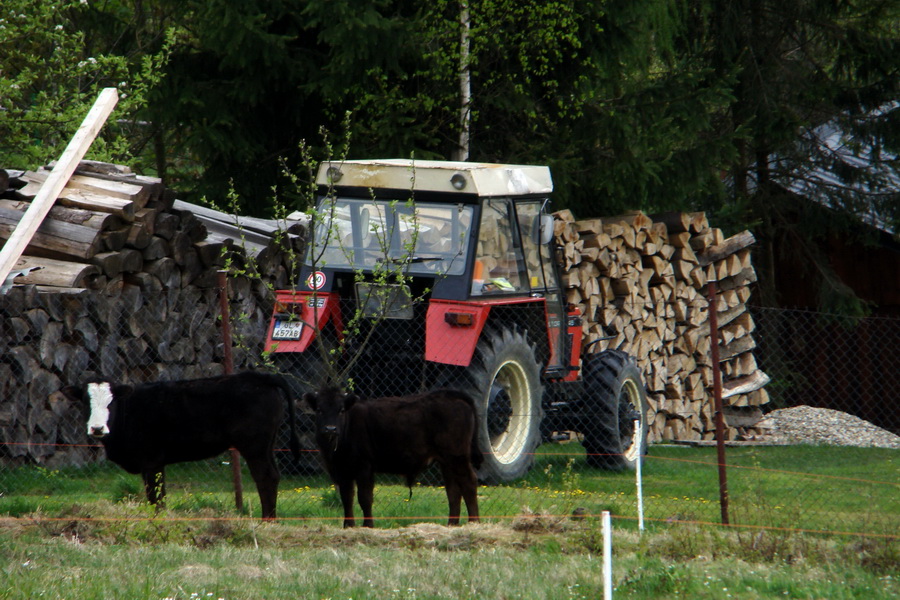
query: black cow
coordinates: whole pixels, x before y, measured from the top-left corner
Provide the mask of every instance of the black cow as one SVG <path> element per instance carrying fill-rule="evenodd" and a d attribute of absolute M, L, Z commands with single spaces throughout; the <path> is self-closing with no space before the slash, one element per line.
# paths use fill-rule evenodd
<path fill-rule="evenodd" d="M 475 434 L 476 418 L 474 403 L 466 394 L 453 390 L 439 390 L 414 396 L 382 398 L 362 401 L 355 395 L 342 394 L 337 388 L 328 387 L 316 394 L 308 393 L 303 397 L 316 413 L 316 440 L 326 467 L 340 495 L 344 512 L 344 527 L 354 527 L 353 501 L 354 487 L 358 485 L 358 500 L 364 515 L 364 526 L 373 527 L 372 506 L 375 473 L 403 474 L 410 489 L 418 476 L 433 462 L 438 462 L 442 471 L 449 507 L 449 525 L 457 525 L 460 518 L 461 498 L 465 500 L 469 521 L 478 521 L 477 484 L 476 470 L 484 459 L 477 446 Z"/>
<path fill-rule="evenodd" d="M 287 400 L 292 452 L 299 456 L 299 444 L 296 437 L 294 404 L 288 385 L 281 376 L 264 373 L 245 372 L 238 374 L 190 380 L 151 383 L 134 386 L 92 382 L 80 387 L 68 386 L 60 390 L 69 398 L 87 400 L 90 404 L 88 434 L 100 439 L 106 450 L 107 457 L 130 473 L 142 475 L 150 504 L 162 504 L 165 494 L 164 467 L 169 464 L 211 458 L 233 447 L 244 457 L 257 487 L 263 519 L 276 518 L 277 491 L 280 475 L 274 456 L 274 444 L 284 413 L 284 405 Z"/>

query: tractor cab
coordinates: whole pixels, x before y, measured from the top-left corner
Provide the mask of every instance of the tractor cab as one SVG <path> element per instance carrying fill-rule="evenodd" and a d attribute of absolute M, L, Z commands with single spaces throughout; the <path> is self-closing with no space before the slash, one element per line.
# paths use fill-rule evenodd
<path fill-rule="evenodd" d="M 473 296 L 528 293 L 545 289 L 548 279 L 558 288 L 547 244 L 552 237 L 552 217 L 540 218 L 553 188 L 548 167 L 433 161 L 386 160 L 325 163 L 320 167 L 317 179 L 320 195 L 314 217 L 315 227 L 303 265 L 298 290 L 334 290 L 334 281 L 315 277 L 317 271 L 376 274 L 401 272 L 407 277 L 428 279 L 435 285 L 431 295 L 440 298 L 463 300 Z"/>

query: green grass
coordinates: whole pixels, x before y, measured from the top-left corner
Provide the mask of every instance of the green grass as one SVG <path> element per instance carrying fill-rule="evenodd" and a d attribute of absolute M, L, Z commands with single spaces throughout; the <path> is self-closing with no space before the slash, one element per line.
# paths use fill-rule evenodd
<path fill-rule="evenodd" d="M 343 530 L 327 526 L 300 526 L 244 520 L 128 521 L 136 508 L 127 503 L 95 506 L 96 520 L 65 519 L 46 521 L 0 521 L 0 599 L 59 598 L 234 599 L 247 598 L 356 598 L 525 598 L 574 599 L 602 597 L 601 536 L 596 520 L 525 519 L 452 528 L 427 523 L 392 529 Z M 613 576 L 616 599 L 710 598 L 810 598 L 886 600 L 900 595 L 900 552 L 895 541 L 777 532 L 745 534 L 715 526 L 672 524 L 641 535 L 615 520 Z"/>
<path fill-rule="evenodd" d="M 261 598 L 602 598 L 601 537 L 598 514 L 607 509 L 614 515 L 614 577 L 616 599 L 699 598 L 777 598 L 884 599 L 900 597 L 900 466 L 896 450 L 820 447 L 728 448 L 727 455 L 732 528 L 721 528 L 715 449 L 654 445 L 644 465 L 645 532 L 637 532 L 634 474 L 600 472 L 587 467 L 578 444 L 543 446 L 529 475 L 518 482 L 478 488 L 483 524 L 446 528 L 446 499 L 433 474 L 427 472 L 409 500 L 409 490 L 395 478 L 380 477 L 374 504 L 378 529 L 340 530 L 341 506 L 326 477 L 285 477 L 279 490 L 279 523 L 262 523 L 257 519 L 259 508 L 252 480 L 244 473 L 245 510 L 235 511 L 230 466 L 222 458 L 168 468 L 168 507 L 158 512 L 144 501 L 140 478 L 109 464 L 56 470 L 32 467 L 0 470 L 0 598 L 169 598 L 175 600 Z M 569 516 L 578 507 L 588 516 L 577 521 Z"/>
<path fill-rule="evenodd" d="M 900 531 L 900 454 L 896 450 L 799 446 L 727 449 L 729 510 L 731 523 L 759 527 L 880 534 Z M 636 527 L 637 507 L 634 473 L 596 471 L 585 464 L 579 444 L 541 446 L 534 467 L 524 479 L 503 485 L 479 487 L 479 501 L 482 517 L 505 523 L 525 513 L 564 518 L 576 509 L 593 516 L 606 510 L 623 520 L 623 526 Z M 97 503 L 121 503 L 144 509 L 141 479 L 110 464 L 55 470 L 34 467 L 0 471 L 0 515 L 17 516 L 34 513 L 54 517 L 74 506 L 89 507 Z M 644 464 L 643 492 L 646 527 L 660 527 L 672 522 L 720 522 L 719 485 L 715 449 L 678 446 L 653 446 Z M 209 511 L 221 516 L 258 516 L 259 508 L 255 487 L 245 468 L 243 477 L 245 509 L 236 512 L 228 462 L 219 459 L 171 466 L 167 469 L 168 513 L 186 517 Z M 378 527 L 392 528 L 422 521 L 445 522 L 447 513 L 446 500 L 437 471 L 428 471 L 411 493 L 397 477 L 379 476 L 374 506 Z M 279 515 L 288 522 L 301 523 L 311 521 L 338 525 L 342 514 L 337 496 L 325 475 L 313 477 L 284 477 L 279 491 Z"/>

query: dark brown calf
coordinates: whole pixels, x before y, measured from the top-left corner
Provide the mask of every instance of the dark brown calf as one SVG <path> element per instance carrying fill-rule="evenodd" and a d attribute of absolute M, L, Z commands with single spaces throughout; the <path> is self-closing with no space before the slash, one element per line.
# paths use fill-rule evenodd
<path fill-rule="evenodd" d="M 478 521 L 477 486 L 476 470 L 483 460 L 475 438 L 476 417 L 474 403 L 466 394 L 453 390 L 439 390 L 415 396 L 384 398 L 362 401 L 357 396 L 345 394 L 334 388 L 325 388 L 317 394 L 307 393 L 303 398 L 316 411 L 316 440 L 326 467 L 340 495 L 344 512 L 344 527 L 354 527 L 353 500 L 354 488 L 358 486 L 358 500 L 363 512 L 365 526 L 373 527 L 372 505 L 375 473 L 388 473 L 404 475 L 410 488 L 418 476 L 433 462 L 438 462 L 442 472 L 449 505 L 449 525 L 457 525 L 460 519 L 461 499 L 465 500 L 469 521 Z"/>

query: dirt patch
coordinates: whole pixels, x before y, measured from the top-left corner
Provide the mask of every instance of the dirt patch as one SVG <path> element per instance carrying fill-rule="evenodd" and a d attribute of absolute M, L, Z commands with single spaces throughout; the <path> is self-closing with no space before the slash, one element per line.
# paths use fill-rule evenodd
<path fill-rule="evenodd" d="M 522 536 L 507 525 L 473 523 L 455 527 L 450 527 L 433 523 L 417 523 L 405 527 L 386 529 L 372 529 L 360 527 L 350 529 L 281 527 L 269 532 L 279 538 L 279 543 L 319 545 L 326 539 L 330 547 L 352 546 L 361 545 L 395 547 L 428 547 L 451 550 L 512 544 Z"/>

